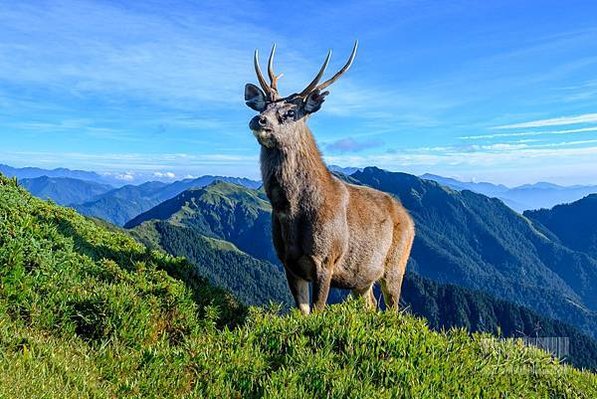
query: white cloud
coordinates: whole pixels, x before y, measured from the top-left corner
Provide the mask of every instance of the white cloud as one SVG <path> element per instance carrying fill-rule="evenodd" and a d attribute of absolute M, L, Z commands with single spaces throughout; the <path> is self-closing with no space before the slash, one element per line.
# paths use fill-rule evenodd
<path fill-rule="evenodd" d="M 384 154 L 362 156 L 358 155 L 347 155 L 325 156 L 327 164 L 338 164 L 362 167 L 373 165 L 393 170 L 413 167 L 450 166 L 458 165 L 464 169 L 485 167 L 490 168 L 507 166 L 511 168 L 519 167 L 521 171 L 530 164 L 540 167 L 550 164 L 563 164 L 567 162 L 571 162 L 585 165 L 597 156 L 597 140 L 577 141 L 545 144 L 534 146 L 522 143 L 523 144 L 500 143 L 482 146 L 469 146 L 427 147 L 407 149 Z M 583 147 L 576 147 L 582 144 L 593 144 L 593 146 Z M 575 173 L 571 168 L 570 173 Z"/>
<path fill-rule="evenodd" d="M 569 129 L 565 130 L 543 131 L 532 131 L 520 132 L 504 133 L 490 134 L 467 136 L 462 136 L 458 139 L 470 140 L 487 139 L 499 138 L 532 136 L 555 135 L 572 134 L 588 132 L 593 132 L 597 131 L 597 127 L 584 127 L 586 128 Z"/>
<path fill-rule="evenodd" d="M 17 4 L 9 10 L 0 10 L 0 24 L 3 28 L 0 44 L 0 84 L 5 79 L 12 84 L 34 87 L 76 97 L 104 96 L 112 101 L 140 100 L 182 110 L 243 108 L 242 89 L 245 83 L 256 80 L 252 65 L 252 50 L 257 46 L 263 47 L 274 41 L 279 42 L 276 66 L 285 75 L 280 85 L 283 93 L 289 94 L 305 87 L 319 67 L 325 53 L 316 54 L 309 48 L 296 47 L 296 36 L 277 34 L 259 22 L 268 15 L 265 7 L 244 7 L 231 17 L 218 12 L 185 12 L 174 6 L 166 12 L 138 12 L 145 7 L 115 6 L 109 3 L 65 1 L 32 6 Z M 353 83 L 354 68 L 336 84 L 322 113 L 335 116 L 355 117 L 379 123 L 405 124 L 419 126 L 439 126 L 436 114 L 461 102 L 433 91 L 419 88 L 394 90 L 385 86 L 358 85 Z M 164 124 L 190 128 L 223 130 L 224 121 L 212 117 L 171 119 Z M 350 51 L 350 42 L 345 50 L 333 58 L 326 76 L 334 73 L 344 62 Z M 230 5 L 230 9 L 239 9 L 238 5 Z M 249 12 L 259 14 L 247 18 Z M 263 53 L 262 64 L 267 59 Z"/>
<path fill-rule="evenodd" d="M 173 173 L 181 175 L 180 170 L 189 170 L 201 166 L 209 166 L 214 168 L 228 166 L 234 166 L 238 167 L 251 166 L 258 167 L 258 155 L 249 156 L 222 154 L 199 154 L 171 153 L 150 155 L 139 153 L 109 153 L 95 154 L 72 152 L 59 153 L 49 152 L 23 151 L 13 152 L 0 152 L 0 158 L 6 162 L 18 165 L 22 164 L 23 159 L 34 159 L 36 163 L 45 166 L 53 165 L 71 167 L 71 168 L 85 166 L 83 168 L 116 173 L 124 169 L 134 171 L 125 173 L 122 177 L 141 171 L 153 173 L 158 169 L 168 169 Z"/>
<path fill-rule="evenodd" d="M 17 4 L 9 10 L 1 10 L 0 17 L 3 33 L 0 42 L 0 81 L 6 79 L 12 83 L 38 85 L 48 90 L 59 90 L 80 97 L 88 93 L 113 95 L 119 93 L 126 96 L 184 107 L 194 107 L 200 102 L 211 104 L 242 104 L 242 86 L 252 74 L 250 49 L 259 43 L 270 42 L 272 35 L 266 28 L 218 14 L 198 12 L 181 15 L 184 11 L 172 7 L 167 14 L 136 10 L 132 7 L 118 6 L 103 2 L 76 2 L 68 1 L 39 4 L 33 7 L 26 4 Z"/>
<path fill-rule="evenodd" d="M 592 113 L 575 116 L 570 116 L 547 119 L 537 120 L 519 123 L 504 125 L 493 127 L 493 129 L 506 129 L 529 128 L 541 127 L 569 125 L 587 123 L 593 123 L 597 122 L 597 113 Z"/>
<path fill-rule="evenodd" d="M 421 127 L 433 127 L 441 125 L 440 115 L 444 112 L 461 104 L 460 100 L 446 97 L 437 92 L 421 89 L 416 91 L 398 90 L 386 87 L 371 87 L 354 84 L 350 78 L 350 70 L 347 75 L 337 82 L 331 91 L 322 110 L 322 113 L 345 118 L 358 118 L 370 120 L 375 132 L 385 129 L 391 125 L 393 130 L 398 126 L 403 125 Z M 366 136 L 371 134 L 366 133 L 359 136 Z"/>
<path fill-rule="evenodd" d="M 135 177 L 134 173 L 130 172 L 126 172 L 124 173 L 118 174 L 114 174 L 113 177 L 119 180 L 130 182 L 134 180 L 135 178 Z"/>
<path fill-rule="evenodd" d="M 172 172 L 163 172 L 157 171 L 153 173 L 153 176 L 159 178 L 174 179 L 176 178 L 176 174 Z"/>

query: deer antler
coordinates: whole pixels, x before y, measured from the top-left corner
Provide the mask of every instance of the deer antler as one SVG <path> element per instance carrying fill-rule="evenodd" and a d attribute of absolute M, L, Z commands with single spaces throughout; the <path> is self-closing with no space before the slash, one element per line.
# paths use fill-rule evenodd
<path fill-rule="evenodd" d="M 274 43 L 271 50 L 268 62 L 268 74 L 271 82 L 270 86 L 278 95 L 277 83 L 278 79 L 282 77 L 283 76 L 282 72 L 280 75 L 276 76 L 273 69 L 273 61 L 276 48 L 276 44 Z"/>
<path fill-rule="evenodd" d="M 326 69 L 330 59 L 332 51 L 330 50 L 329 50 L 323 64 L 318 73 L 309 85 L 300 93 L 299 92 L 299 97 L 304 97 L 314 90 L 322 77 Z"/>
<path fill-rule="evenodd" d="M 331 57 L 332 53 L 330 49 L 319 71 L 315 77 L 304 90 L 297 94 L 293 94 L 287 98 L 304 98 L 314 91 L 320 91 L 326 88 L 333 83 L 350 68 L 354 60 L 358 46 L 358 42 L 356 40 L 351 54 L 345 65 L 331 78 L 320 84 L 318 84 L 325 72 Z M 276 48 L 276 44 L 274 43 L 271 50 L 268 61 L 268 75 L 270 82 L 269 85 L 264 77 L 260 67 L 258 50 L 256 48 L 254 55 L 254 65 L 259 83 L 267 96 L 269 101 L 276 101 L 280 99 L 277 84 L 278 80 L 283 74 L 276 76 L 273 67 L 273 62 Z"/>
<path fill-rule="evenodd" d="M 276 45 L 274 44 L 270 53 L 268 64 L 268 73 L 270 80 L 271 84 L 267 83 L 262 73 L 259 63 L 259 57 L 257 48 L 254 54 L 254 65 L 258 80 L 263 90 L 264 90 L 270 101 L 275 101 L 279 96 L 277 88 L 277 81 L 282 75 L 275 76 L 273 69 L 273 60 L 275 52 Z"/>
<path fill-rule="evenodd" d="M 254 65 L 257 77 L 260 84 L 260 85 L 267 95 L 270 96 L 271 94 L 272 89 L 271 88 L 267 83 L 263 76 L 259 63 L 258 57 L 258 49 L 256 49 L 254 55 Z"/>
<path fill-rule="evenodd" d="M 351 66 L 354 60 L 358 46 L 358 41 L 355 41 L 351 54 L 346 64 L 331 78 L 316 87 L 315 90 L 323 90 L 333 83 L 348 70 Z"/>
<path fill-rule="evenodd" d="M 358 46 L 358 41 L 355 42 L 351 55 L 346 63 L 334 76 L 323 83 L 318 85 L 319 81 L 323 75 L 328 64 L 329 60 L 331 56 L 331 50 L 329 51 L 327 56 L 320 70 L 317 75 L 313 80 L 298 96 L 301 97 L 305 97 L 310 93 L 317 90 L 321 91 L 326 88 L 333 83 L 349 69 L 355 57 Z"/>

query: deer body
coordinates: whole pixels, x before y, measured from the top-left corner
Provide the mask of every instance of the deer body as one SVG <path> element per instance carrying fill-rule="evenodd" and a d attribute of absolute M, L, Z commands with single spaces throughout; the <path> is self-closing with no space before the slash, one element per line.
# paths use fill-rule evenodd
<path fill-rule="evenodd" d="M 274 245 L 278 256 L 284 265 L 290 289 L 300 310 L 305 313 L 310 313 L 309 282 L 313 284 L 312 294 L 314 307 L 319 309 L 324 307 L 331 287 L 351 289 L 355 295 L 364 296 L 373 308 L 376 304 L 372 289 L 375 282 L 380 280 L 386 304 L 397 309 L 402 281 L 414 235 L 414 225 L 406 210 L 388 194 L 366 187 L 348 184 L 333 176 L 325 166 L 312 134 L 305 122 L 309 114 L 318 110 L 325 96 L 320 90 L 310 91 L 306 97 L 290 97 L 289 101 L 274 101 L 277 90 L 268 97 L 254 99 L 251 95 L 254 86 L 246 90 L 245 96 L 249 105 L 251 99 L 259 104 L 260 114 L 251 121 L 250 126 L 261 145 L 261 170 L 265 191 L 273 207 L 272 224 Z"/>

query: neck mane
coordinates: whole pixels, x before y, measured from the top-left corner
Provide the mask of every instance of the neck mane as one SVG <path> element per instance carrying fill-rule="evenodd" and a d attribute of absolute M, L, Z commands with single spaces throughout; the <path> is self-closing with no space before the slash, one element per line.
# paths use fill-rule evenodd
<path fill-rule="evenodd" d="M 275 210 L 294 212 L 301 206 L 318 206 L 323 199 L 325 187 L 330 184 L 332 177 L 323 160 L 314 138 L 309 128 L 305 124 L 297 127 L 298 131 L 292 142 L 279 145 L 272 148 L 261 147 L 261 172 L 265 190 Z"/>

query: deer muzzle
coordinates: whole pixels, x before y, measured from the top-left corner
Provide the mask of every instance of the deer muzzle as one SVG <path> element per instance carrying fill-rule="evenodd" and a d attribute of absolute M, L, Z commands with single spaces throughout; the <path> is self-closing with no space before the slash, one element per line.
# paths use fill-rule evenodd
<path fill-rule="evenodd" d="M 251 119 L 249 126 L 253 133 L 256 138 L 261 145 L 267 148 L 272 148 L 275 143 L 272 133 L 273 130 L 271 126 L 268 122 L 266 117 L 259 115 Z"/>
<path fill-rule="evenodd" d="M 258 115 L 251 119 L 251 120 L 249 124 L 250 129 L 254 131 L 270 131 L 271 129 L 267 120 L 267 118 L 261 115 Z"/>

